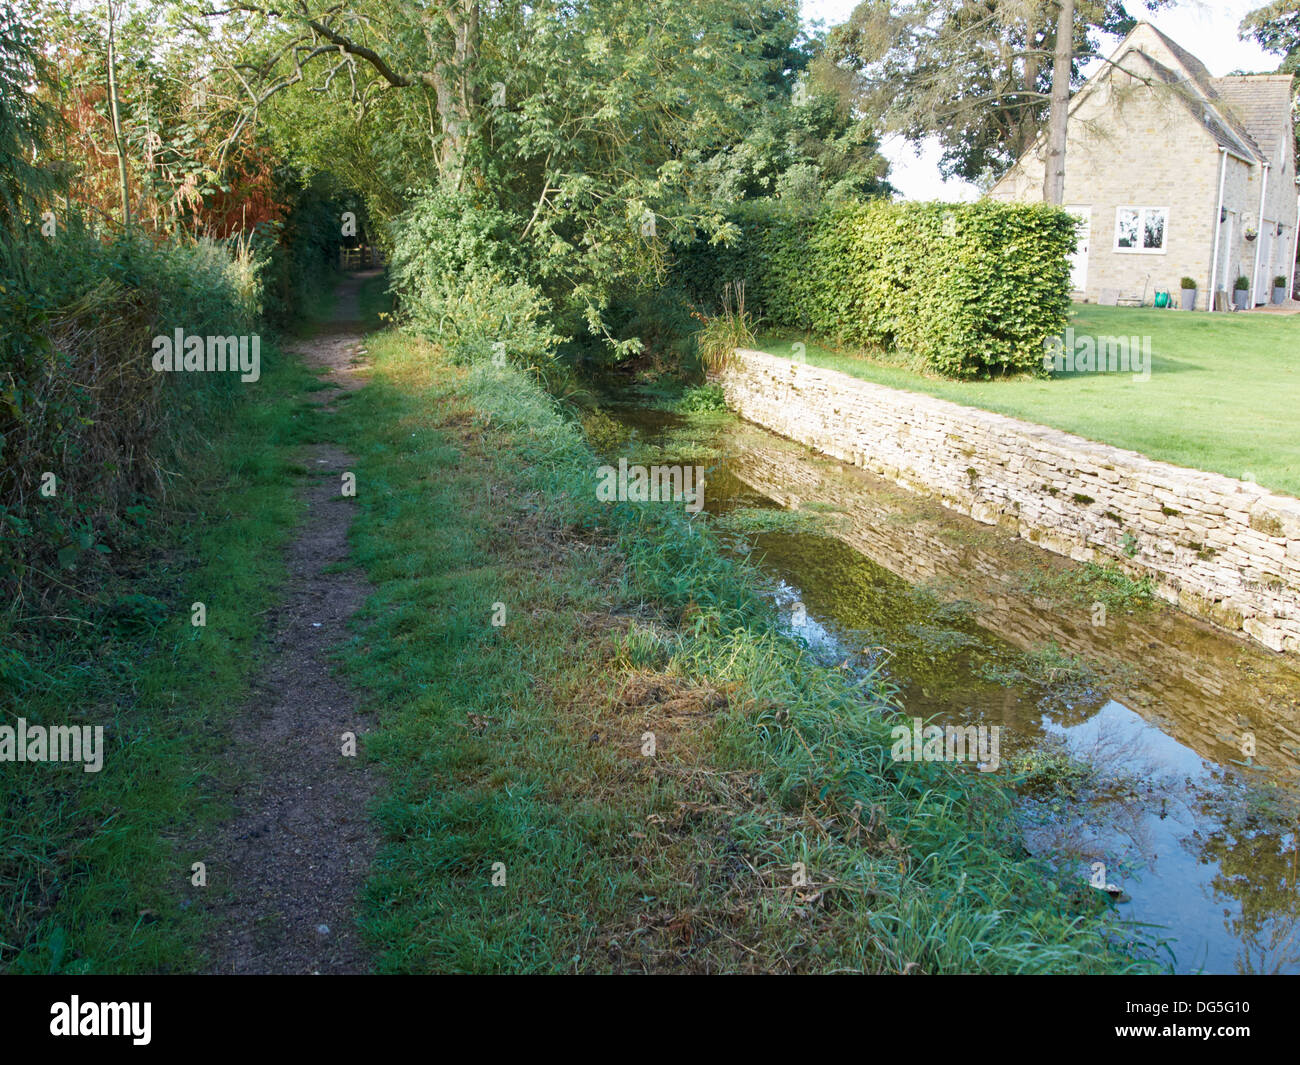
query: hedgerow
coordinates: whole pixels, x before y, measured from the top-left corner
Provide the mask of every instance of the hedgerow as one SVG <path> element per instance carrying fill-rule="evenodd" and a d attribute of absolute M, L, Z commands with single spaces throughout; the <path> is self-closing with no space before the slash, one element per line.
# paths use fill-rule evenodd
<path fill-rule="evenodd" d="M 745 280 L 750 300 L 769 323 L 799 328 L 844 343 L 904 351 L 920 356 L 934 372 L 960 379 L 1041 371 L 1044 340 L 1064 329 L 1069 302 L 1069 256 L 1076 241 L 1073 218 L 1057 207 L 982 201 L 970 204 L 876 202 L 832 206 L 815 213 L 787 210 L 776 201 L 759 201 L 740 207 L 732 217 L 738 234 L 729 244 L 698 242 L 678 250 L 676 278 L 698 301 L 714 303 L 726 281 Z"/>
<path fill-rule="evenodd" d="M 229 374 L 170 375 L 153 372 L 150 339 L 179 327 L 192 334 L 238 335 L 254 329 L 258 265 L 250 251 L 232 256 L 224 245 L 178 239 L 155 243 L 139 234 L 105 240 L 69 221 L 57 235 L 47 238 L 33 233 L 4 237 L 0 258 L 8 265 L 0 290 L 0 440 L 0 525 L 5 529 L 0 554 L 0 588 L 12 603 L 68 583 L 70 569 L 98 557 L 112 528 L 165 487 L 168 452 L 229 404 L 239 383 Z"/>

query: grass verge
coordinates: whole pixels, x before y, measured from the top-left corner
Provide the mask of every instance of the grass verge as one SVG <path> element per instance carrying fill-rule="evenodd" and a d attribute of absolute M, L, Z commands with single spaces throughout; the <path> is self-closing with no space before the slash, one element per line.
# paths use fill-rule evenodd
<path fill-rule="evenodd" d="M 956 765 L 892 762 L 890 728 L 898 719 L 882 680 L 826 668 L 780 631 L 751 571 L 725 556 L 711 532 L 672 506 L 596 503 L 596 462 L 578 430 L 537 387 L 511 370 L 454 368 L 429 345 L 391 331 L 368 341 L 375 363 L 371 383 L 337 415 L 338 443 L 358 457 L 359 512 L 352 531 L 355 553 L 375 587 L 344 661 L 380 720 L 366 742 L 391 788 L 377 810 L 385 841 L 367 890 L 363 921 L 383 971 L 1113 972 L 1154 967 L 1148 951 L 1083 880 L 1061 878 L 1022 850 L 1007 782 Z"/>
<path fill-rule="evenodd" d="M 92 594 L 69 594 L 49 618 L 0 615 L 5 645 L 0 671 L 0 722 L 12 725 L 19 716 L 31 724 L 104 726 L 103 769 L 86 773 L 79 764 L 0 762 L 0 970 L 15 973 L 120 973 L 189 971 L 196 967 L 203 908 L 187 904 L 195 842 L 223 810 L 224 783 L 213 776 L 229 715 L 243 703 L 260 651 L 264 610 L 275 602 L 282 571 L 282 547 L 300 511 L 294 497 L 295 447 L 309 440 L 315 415 L 303 400 L 312 378 L 293 360 L 266 350 L 257 390 L 219 413 L 220 431 L 196 432 L 166 505 L 133 507 L 138 527 L 111 542 L 112 556 Z M 192 626 L 192 603 L 206 607 L 206 626 Z"/>

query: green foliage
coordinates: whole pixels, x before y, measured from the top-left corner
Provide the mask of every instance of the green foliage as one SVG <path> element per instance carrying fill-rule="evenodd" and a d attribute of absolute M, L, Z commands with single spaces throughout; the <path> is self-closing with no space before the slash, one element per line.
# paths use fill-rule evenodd
<path fill-rule="evenodd" d="M 773 167 L 808 161 L 818 165 L 821 183 L 859 190 L 880 165 L 868 132 L 835 104 L 814 107 L 787 131 L 771 113 L 789 105 L 791 64 L 800 61 L 798 5 L 791 0 L 766 0 L 760 7 L 738 0 L 685 4 L 664 0 L 475 4 L 456 0 L 431 19 L 422 4 L 364 1 L 318 13 L 320 22 L 358 51 L 323 49 L 305 8 L 270 14 L 249 9 L 224 13 L 219 26 L 188 1 L 186 24 L 224 58 L 232 36 L 244 41 L 238 76 L 219 74 L 232 100 L 265 90 L 269 125 L 290 159 L 309 173 L 331 171 L 365 198 L 372 217 L 402 246 L 393 257 L 401 298 L 423 276 L 436 285 L 438 264 L 487 254 L 511 275 L 521 263 L 505 262 L 466 233 L 489 233 L 526 252 L 528 277 L 556 307 L 559 332 L 598 337 L 618 360 L 642 351 L 608 321 L 612 308 L 663 282 L 668 241 L 700 228 L 711 233 L 722 221 L 714 193 L 728 183 L 710 163 L 742 140 L 760 119 L 774 117 Z M 468 202 L 493 223 L 482 231 L 460 226 L 458 203 Z M 416 205 L 433 183 L 453 201 L 441 207 Z M 771 168 L 758 159 L 763 181 Z"/>
<path fill-rule="evenodd" d="M 408 300 L 405 307 L 418 331 L 443 345 L 457 363 L 474 363 L 503 359 L 524 369 L 545 372 L 554 359 L 554 353 L 561 340 L 551 327 L 549 302 L 534 287 L 521 280 L 510 280 L 501 272 L 478 267 L 463 274 L 426 280 L 417 298 Z"/>
<path fill-rule="evenodd" d="M 1250 282 L 1248 277 L 1244 275 L 1239 275 L 1234 282 L 1234 290 L 1239 291 L 1244 291 L 1250 288 Z"/>
<path fill-rule="evenodd" d="M 1295 73 L 1300 64 L 1300 14 L 1293 0 L 1273 0 L 1248 14 L 1240 23 L 1239 34 L 1243 39 L 1252 38 L 1264 50 L 1283 57 L 1279 73 Z"/>
<path fill-rule="evenodd" d="M 419 307 L 430 298 L 430 293 L 440 293 L 445 282 L 470 271 L 495 270 L 511 281 L 522 279 L 526 273 L 526 262 L 518 238 L 524 221 L 480 198 L 442 188 L 426 188 L 415 193 L 411 206 L 396 219 L 390 228 L 390 274 L 396 295 L 419 315 Z"/>
<path fill-rule="evenodd" d="M 54 176 L 45 165 L 33 161 L 43 157 L 54 120 L 53 110 L 32 91 L 33 83 L 43 82 L 48 78 L 47 62 L 35 35 L 27 24 L 27 19 L 10 0 L 0 0 L 0 226 L 14 232 L 27 220 L 40 195 L 54 188 Z"/>
<path fill-rule="evenodd" d="M 696 242 L 680 251 L 677 274 L 691 295 L 710 300 L 720 280 L 745 279 L 760 314 L 773 322 L 800 328 L 846 343 L 908 351 L 924 359 L 930 370 L 953 378 L 979 378 L 1041 371 L 1044 340 L 1063 331 L 1069 306 L 1069 255 L 1076 241 L 1073 219 L 1059 208 L 983 201 L 971 204 L 877 202 L 825 208 L 809 215 L 768 203 L 744 205 L 732 216 L 741 235 L 730 244 Z"/>
<path fill-rule="evenodd" d="M 150 632 L 166 622 L 174 611 L 173 607 L 154 596 L 135 592 L 120 596 L 107 605 L 102 622 L 108 630 L 119 636 L 136 635 Z"/>
<path fill-rule="evenodd" d="M 1155 602 L 1153 583 L 1149 577 L 1132 578 L 1117 568 L 1089 562 L 1063 570 L 1055 570 L 1045 577 L 1030 582 L 1035 594 L 1061 594 L 1080 604 L 1102 603 L 1113 612 L 1133 613 L 1151 607 Z M 1129 540 L 1136 548 L 1136 541 L 1126 532 L 1123 541 L 1125 552 L 1129 553 Z"/>
<path fill-rule="evenodd" d="M 699 325 L 698 318 L 684 292 L 674 285 L 638 287 L 620 291 L 603 315 L 608 337 L 595 338 L 575 320 L 571 329 L 575 337 L 562 351 L 590 365 L 600 366 L 618 362 L 624 353 L 639 355 L 637 367 L 642 380 L 692 373 L 697 368 L 698 356 L 695 337 Z"/>
<path fill-rule="evenodd" d="M 746 130 L 742 138 L 710 158 L 704 166 L 713 198 L 726 204 L 745 199 L 773 196 L 790 206 L 813 208 L 822 203 L 887 195 L 891 189 L 885 178 L 889 163 L 879 153 L 879 143 L 870 121 L 857 113 L 834 93 L 801 83 L 796 97 L 781 95 L 782 104 L 764 109 Z"/>
<path fill-rule="evenodd" d="M 463 363 L 486 361 L 500 354 L 517 366 L 538 371 L 550 365 L 563 338 L 553 330 L 551 303 L 530 280 L 526 255 L 517 238 L 522 221 L 476 197 L 443 189 L 425 189 L 392 225 L 390 278 L 405 317 L 420 334 L 444 345 L 454 360 Z"/>
<path fill-rule="evenodd" d="M 151 338 L 180 327 L 189 335 L 241 335 L 255 328 L 259 264 L 248 245 L 235 249 L 209 241 L 177 240 L 158 244 L 134 235 L 101 241 L 70 218 L 51 239 L 32 234 L 0 239 L 0 257 L 17 267 L 0 285 L 0 318 L 7 326 L 0 336 L 0 461 L 0 587 L 13 598 L 73 580 L 91 581 L 130 507 L 166 487 L 170 456 L 189 445 L 230 405 L 240 385 L 235 374 L 158 374 L 151 366 Z M 46 473 L 54 475 L 54 494 L 40 494 Z"/>
<path fill-rule="evenodd" d="M 706 384 L 689 388 L 684 393 L 677 406 L 677 410 L 681 413 L 703 413 L 727 410 L 724 394 L 720 386 L 712 384 Z"/>
<path fill-rule="evenodd" d="M 1180 288 L 1184 290 L 1195 290 L 1197 287 L 1197 281 L 1193 278 L 1185 276 L 1180 279 Z"/>

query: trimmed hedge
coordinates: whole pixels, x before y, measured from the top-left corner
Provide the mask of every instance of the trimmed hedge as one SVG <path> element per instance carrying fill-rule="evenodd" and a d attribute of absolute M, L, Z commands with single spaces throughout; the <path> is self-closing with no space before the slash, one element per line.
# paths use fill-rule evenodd
<path fill-rule="evenodd" d="M 1051 206 L 980 201 L 969 205 L 881 201 L 829 207 L 812 215 L 785 210 L 777 201 L 759 201 L 739 207 L 732 219 L 740 232 L 729 245 L 697 243 L 678 251 L 676 266 L 679 281 L 694 299 L 712 306 L 725 280 L 745 280 L 747 299 L 768 322 L 801 329 L 845 343 L 913 352 L 938 373 L 956 378 L 984 378 L 1022 372 L 1042 373 L 1044 340 L 1064 331 L 1069 304 L 1069 254 L 1075 249 L 1075 221 L 1067 212 Z"/>

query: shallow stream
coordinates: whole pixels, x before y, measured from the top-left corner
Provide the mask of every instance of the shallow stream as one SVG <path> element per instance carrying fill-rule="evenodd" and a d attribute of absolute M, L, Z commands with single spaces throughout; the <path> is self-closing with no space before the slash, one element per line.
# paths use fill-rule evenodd
<path fill-rule="evenodd" d="M 1000 725 L 1002 770 L 1020 775 L 1026 838 L 1033 852 L 1070 865 L 1083 878 L 1104 880 L 1125 918 L 1162 928 L 1178 972 L 1300 972 L 1300 905 L 1296 811 L 1300 802 L 1300 668 L 1280 656 L 1217 631 L 1143 595 L 1141 588 L 1116 573 L 1076 564 L 724 413 L 681 415 L 646 405 L 615 405 L 594 440 L 610 456 L 629 455 L 634 462 L 701 466 L 705 469 L 704 511 L 737 551 L 757 561 L 793 631 L 830 659 L 881 660 L 907 714 L 941 725 Z"/>

